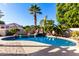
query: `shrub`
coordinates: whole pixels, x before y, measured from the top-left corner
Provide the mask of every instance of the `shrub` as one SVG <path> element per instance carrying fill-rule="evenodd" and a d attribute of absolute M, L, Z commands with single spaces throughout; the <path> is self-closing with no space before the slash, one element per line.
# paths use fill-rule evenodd
<path fill-rule="evenodd" d="M 78 37 L 79 35 L 79 31 L 73 31 L 70 33 L 71 37 Z"/>
<path fill-rule="evenodd" d="M 7 35 L 13 35 L 19 30 L 17 29 L 10 29 L 12 30 L 8 30 L 6 34 Z"/>

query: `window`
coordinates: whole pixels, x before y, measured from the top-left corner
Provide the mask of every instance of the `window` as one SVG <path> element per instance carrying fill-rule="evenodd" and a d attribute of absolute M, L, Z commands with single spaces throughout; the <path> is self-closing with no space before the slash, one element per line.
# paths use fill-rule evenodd
<path fill-rule="evenodd" d="M 6 28 L 2 26 L 1 28 Z"/>

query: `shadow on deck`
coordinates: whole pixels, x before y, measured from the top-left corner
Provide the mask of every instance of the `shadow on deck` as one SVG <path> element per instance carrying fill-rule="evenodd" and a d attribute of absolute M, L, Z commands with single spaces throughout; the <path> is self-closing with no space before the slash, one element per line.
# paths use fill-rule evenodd
<path fill-rule="evenodd" d="M 69 47 L 64 48 L 60 47 L 49 46 L 46 48 L 32 53 L 26 54 L 6 54 L 0 53 L 0 56 L 79 56 L 79 53 L 77 53 L 73 52 L 77 50 L 76 49 L 70 50 L 68 50 Z M 41 47 L 41 48 L 46 46 L 22 46 L 25 47 L 35 47 L 36 48 Z M 60 50 L 52 52 L 52 50 L 56 49 L 57 48 Z M 18 47 L 23 47 L 21 46 L 20 46 Z M 6 45 L 5 47 L 7 47 Z M 15 47 L 14 45 L 13 47 Z M 12 47 L 12 46 L 11 45 L 11 47 Z M 51 51 L 51 52 L 50 53 L 50 51 Z M 66 52 L 63 52 L 64 51 Z"/>
<path fill-rule="evenodd" d="M 68 47 L 66 48 L 56 47 L 51 47 L 53 46 L 46 48 L 36 52 L 28 54 L 30 56 L 79 56 L 79 53 L 74 53 L 75 49 L 73 50 L 68 50 L 67 51 Z M 54 49 L 57 48 L 61 49 L 55 52 L 48 52 Z M 65 51 L 65 53 L 62 52 Z"/>

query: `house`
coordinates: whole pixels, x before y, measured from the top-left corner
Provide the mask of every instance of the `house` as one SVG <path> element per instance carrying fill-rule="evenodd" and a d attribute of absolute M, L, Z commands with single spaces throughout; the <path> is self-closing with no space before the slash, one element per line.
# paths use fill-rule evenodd
<path fill-rule="evenodd" d="M 11 23 L 7 25 L 7 28 L 8 30 L 13 29 L 23 29 L 23 26 L 20 25 L 15 23 Z"/>
<path fill-rule="evenodd" d="M 1 36 L 5 36 L 7 31 L 8 30 L 15 29 L 19 29 L 19 33 L 22 34 L 26 33 L 25 32 L 23 28 L 24 27 L 15 23 L 12 23 L 10 24 L 5 25 L 7 24 L 1 24 L 0 27 L 0 34 Z"/>
<path fill-rule="evenodd" d="M 7 25 L 7 29 L 9 30 L 14 29 L 19 29 L 19 34 L 25 34 L 25 32 L 23 28 L 24 27 L 20 25 L 15 23 L 11 23 Z"/>
<path fill-rule="evenodd" d="M 5 24 L 0 24 L 0 36 L 2 36 L 6 35 L 6 33 L 7 29 Z"/>

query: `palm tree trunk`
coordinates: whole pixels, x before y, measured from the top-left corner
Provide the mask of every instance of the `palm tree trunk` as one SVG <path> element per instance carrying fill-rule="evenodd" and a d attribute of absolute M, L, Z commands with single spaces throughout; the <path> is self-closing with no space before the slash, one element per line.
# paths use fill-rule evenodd
<path fill-rule="evenodd" d="M 34 25 L 36 26 L 37 25 L 37 21 L 36 12 L 34 15 Z"/>

